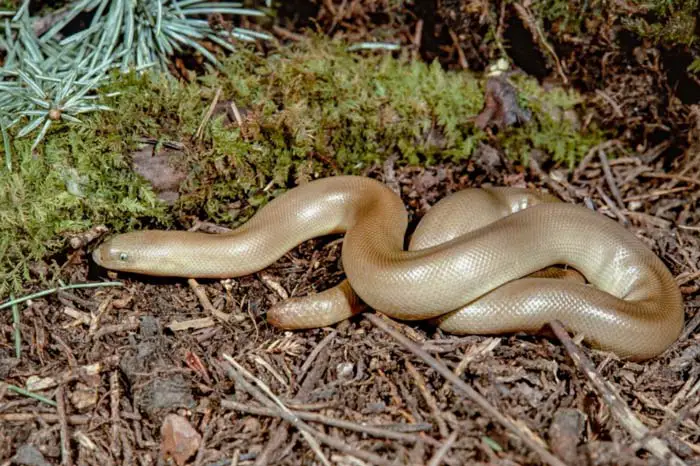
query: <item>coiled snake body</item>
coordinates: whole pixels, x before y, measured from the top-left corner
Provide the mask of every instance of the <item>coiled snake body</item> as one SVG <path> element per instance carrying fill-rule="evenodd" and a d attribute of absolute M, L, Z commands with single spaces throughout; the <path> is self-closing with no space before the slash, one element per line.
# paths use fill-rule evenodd
<path fill-rule="evenodd" d="M 678 337 L 683 325 L 683 305 L 680 291 L 667 267 L 650 249 L 618 223 L 582 206 L 563 203 L 550 196 L 524 189 L 508 188 L 465 189 L 440 201 L 421 219 L 406 251 L 403 245 L 409 218 L 401 199 L 382 183 L 365 177 L 341 176 L 313 181 L 293 189 L 266 205 L 244 225 L 229 233 L 216 235 L 194 232 L 148 230 L 122 234 L 109 239 L 94 251 L 93 259 L 107 269 L 161 276 L 221 278 L 243 276 L 263 269 L 305 240 L 333 233 L 345 233 L 341 259 L 347 279 L 338 286 L 318 294 L 284 301 L 268 311 L 268 321 L 281 328 L 311 328 L 333 324 L 359 311 L 362 302 L 394 318 L 408 320 L 431 319 L 448 333 L 500 334 L 510 332 L 536 332 L 555 318 L 594 346 L 637 361 L 660 354 Z M 566 264 L 580 273 L 586 280 L 562 279 L 549 267 Z"/>

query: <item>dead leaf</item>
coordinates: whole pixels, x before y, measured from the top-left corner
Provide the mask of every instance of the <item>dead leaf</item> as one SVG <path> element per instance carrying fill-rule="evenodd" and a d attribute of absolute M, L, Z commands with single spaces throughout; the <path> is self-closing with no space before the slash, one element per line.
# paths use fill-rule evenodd
<path fill-rule="evenodd" d="M 81 382 L 78 382 L 72 391 L 69 392 L 69 397 L 72 404 L 79 412 L 96 405 L 99 398 L 97 386 L 89 386 Z"/>
<path fill-rule="evenodd" d="M 475 125 L 481 129 L 493 125 L 498 128 L 502 128 L 529 121 L 531 118 L 531 112 L 519 106 L 517 90 L 509 83 L 506 77 L 500 75 L 498 76 L 491 76 L 487 79 L 485 93 L 485 102 L 482 110 L 475 120 Z"/>
<path fill-rule="evenodd" d="M 145 145 L 142 149 L 137 151 L 132 154 L 134 171 L 149 181 L 153 189 L 158 195 L 160 199 L 169 204 L 174 203 L 178 198 L 180 185 L 185 179 L 187 175 L 186 164 L 186 157 L 183 152 L 175 150 L 162 150 L 154 155 L 152 146 Z"/>

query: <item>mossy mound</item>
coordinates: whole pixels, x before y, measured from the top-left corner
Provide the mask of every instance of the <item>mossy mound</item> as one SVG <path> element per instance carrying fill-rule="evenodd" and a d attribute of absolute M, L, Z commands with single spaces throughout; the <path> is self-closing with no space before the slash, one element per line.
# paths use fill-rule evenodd
<path fill-rule="evenodd" d="M 579 159 L 603 137 L 597 130 L 579 133 L 575 120 L 563 116 L 579 103 L 575 95 L 559 90 L 545 92 L 528 77 L 515 79 L 522 105 L 533 111 L 533 118 L 527 125 L 502 131 L 495 137 L 477 129 L 472 122 L 484 104 L 483 79 L 464 72 L 447 72 L 438 66 L 381 55 L 362 56 L 348 51 L 342 43 L 314 41 L 281 49 L 264 58 L 248 49 L 223 61 L 223 68 L 188 84 L 160 76 L 120 76 L 106 90 L 122 92 L 110 104 L 115 111 L 87 116 L 83 125 L 69 124 L 53 128 L 33 155 L 30 151 L 31 137 L 13 143 L 13 171 L 0 178 L 0 296 L 22 291 L 34 278 L 30 265 L 64 249 L 67 237 L 102 223 L 117 231 L 146 226 L 172 227 L 183 213 L 233 225 L 246 220 L 260 206 L 299 180 L 341 173 L 358 173 L 392 155 L 407 164 L 465 160 L 482 140 L 489 139 L 515 158 L 525 158 L 534 147 L 567 165 Z M 185 147 L 187 178 L 180 188 L 180 197 L 172 210 L 159 201 L 147 182 L 132 172 L 129 155 L 138 148 L 141 137 L 176 142 Z M 219 103 L 234 103 L 244 117 L 243 128 L 227 119 L 226 113 L 214 114 L 199 137 L 195 136 L 217 91 L 221 89 Z M 56 281 L 61 274 L 50 274 L 48 281 Z"/>

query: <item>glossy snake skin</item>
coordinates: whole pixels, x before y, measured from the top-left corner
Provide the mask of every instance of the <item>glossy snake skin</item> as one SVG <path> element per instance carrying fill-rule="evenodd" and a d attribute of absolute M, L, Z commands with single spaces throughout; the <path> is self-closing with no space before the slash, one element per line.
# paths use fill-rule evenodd
<path fill-rule="evenodd" d="M 431 319 L 444 330 L 453 333 L 501 334 L 511 332 L 536 332 L 555 318 L 594 346 L 634 360 L 648 359 L 664 351 L 679 335 L 684 321 L 681 293 L 666 265 L 645 245 L 618 223 L 585 207 L 559 202 L 550 196 L 528 190 L 512 188 L 467 189 L 442 199 L 421 219 L 407 250 L 403 247 L 409 217 L 400 198 L 382 183 L 365 177 L 341 176 L 317 180 L 294 188 L 262 208 L 251 220 L 230 233 L 216 235 L 178 231 L 138 231 L 112 237 L 93 252 L 94 261 L 108 269 L 162 276 L 222 278 L 243 276 L 262 270 L 303 241 L 326 234 L 345 233 L 341 260 L 348 280 L 325 292 L 282 302 L 268 311 L 268 320 L 276 326 L 289 329 L 327 326 L 353 315 L 367 305 L 394 318 L 406 320 Z M 554 265 L 565 265 L 577 270 L 586 280 L 550 278 Z"/>

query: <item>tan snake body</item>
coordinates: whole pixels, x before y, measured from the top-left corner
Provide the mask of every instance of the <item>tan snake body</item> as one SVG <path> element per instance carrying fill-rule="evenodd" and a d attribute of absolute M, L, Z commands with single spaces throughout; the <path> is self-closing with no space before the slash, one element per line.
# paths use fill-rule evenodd
<path fill-rule="evenodd" d="M 236 277 L 260 271 L 305 240 L 333 233 L 345 233 L 341 260 L 348 280 L 322 293 L 284 301 L 268 311 L 268 321 L 281 328 L 308 328 L 329 325 L 360 311 L 362 302 L 394 318 L 408 320 L 431 319 L 444 330 L 453 333 L 498 334 L 517 331 L 536 332 L 553 319 L 560 319 L 568 329 L 583 335 L 590 344 L 634 360 L 648 359 L 664 351 L 680 335 L 684 318 L 681 293 L 666 265 L 645 245 L 617 222 L 584 207 L 555 201 L 554 197 L 523 189 L 509 188 L 466 189 L 445 198 L 432 207 L 419 223 L 407 251 L 403 246 L 409 217 L 400 197 L 380 182 L 365 177 L 341 176 L 316 180 L 295 188 L 267 204 L 244 225 L 229 233 L 217 235 L 177 231 L 138 231 L 112 237 L 93 252 L 93 259 L 104 268 L 150 275 L 217 278 Z M 549 266 L 568 265 L 587 278 L 589 285 L 574 279 L 549 278 Z"/>

